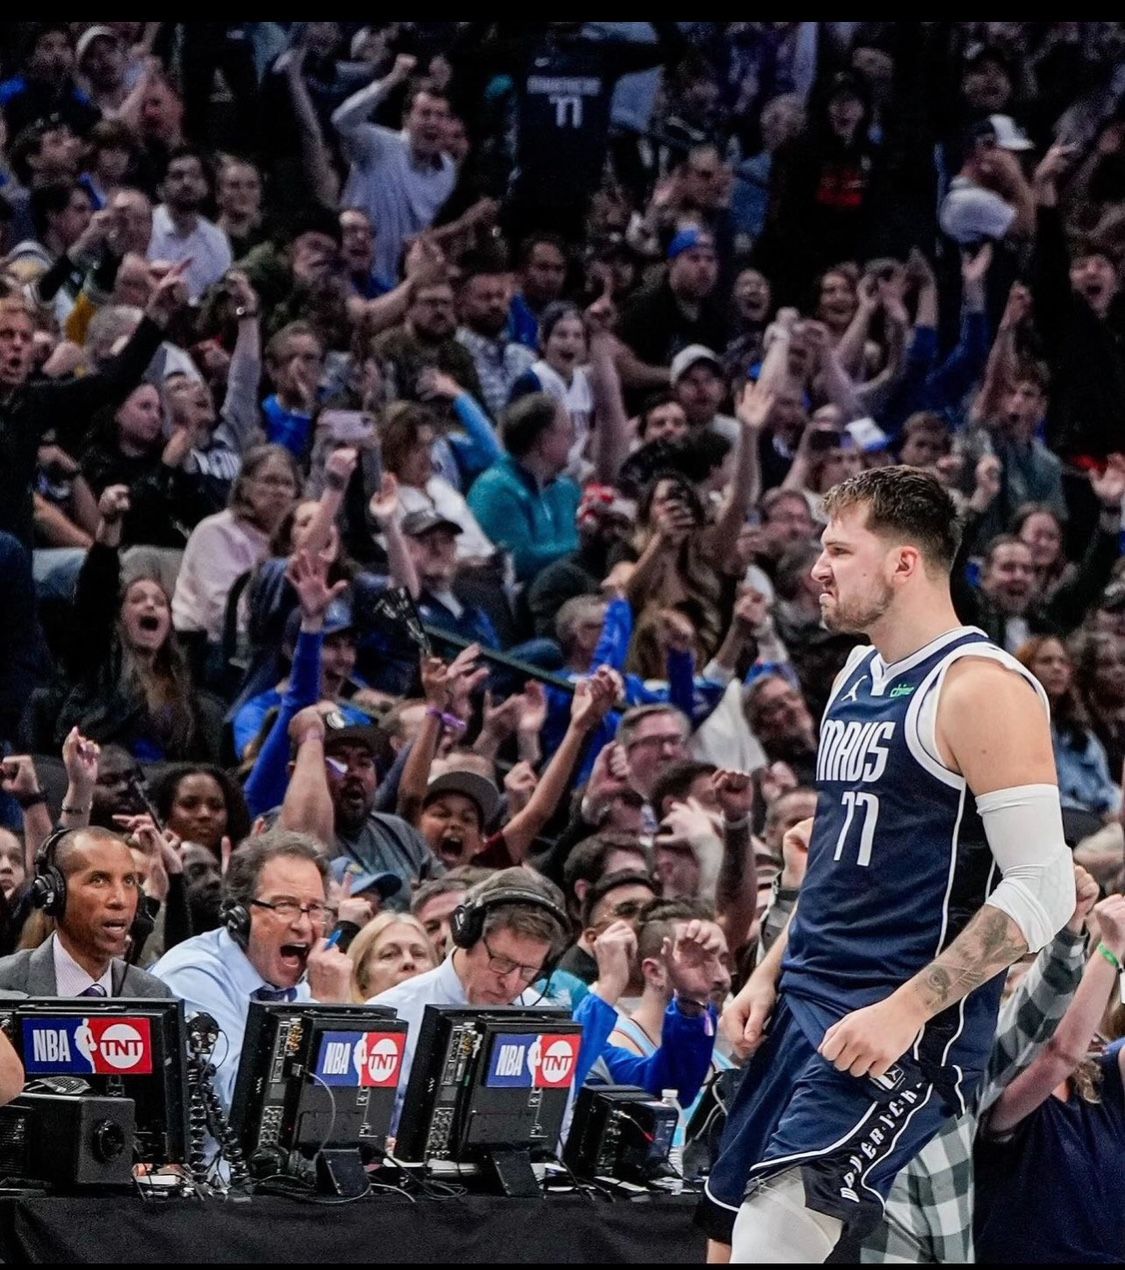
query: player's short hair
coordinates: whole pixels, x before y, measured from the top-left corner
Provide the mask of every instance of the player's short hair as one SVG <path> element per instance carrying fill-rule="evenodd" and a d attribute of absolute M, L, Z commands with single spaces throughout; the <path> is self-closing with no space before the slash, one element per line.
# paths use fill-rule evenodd
<path fill-rule="evenodd" d="M 925 562 L 949 573 L 961 542 L 962 529 L 955 504 L 947 491 L 933 475 L 903 464 L 866 470 L 835 485 L 825 494 L 823 512 L 829 519 L 852 507 L 863 506 L 867 508 L 867 528 L 877 534 L 903 538 L 920 548 Z"/>

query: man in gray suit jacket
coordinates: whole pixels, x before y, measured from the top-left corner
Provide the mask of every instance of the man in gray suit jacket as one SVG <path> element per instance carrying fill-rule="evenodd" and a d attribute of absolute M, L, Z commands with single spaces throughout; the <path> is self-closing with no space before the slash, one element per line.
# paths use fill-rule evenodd
<path fill-rule="evenodd" d="M 0 988 L 24 992 L 31 996 L 168 998 L 175 995 L 166 984 L 124 961 L 131 927 L 141 898 L 141 885 L 129 846 L 121 836 L 104 828 L 92 827 L 70 831 L 57 840 L 34 883 L 33 900 L 56 920 L 56 931 L 39 948 L 19 951 L 0 960 Z"/>

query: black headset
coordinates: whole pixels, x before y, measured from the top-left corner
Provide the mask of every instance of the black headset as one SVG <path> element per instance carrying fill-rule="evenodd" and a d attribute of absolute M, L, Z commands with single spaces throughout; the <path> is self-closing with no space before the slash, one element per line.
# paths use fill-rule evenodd
<path fill-rule="evenodd" d="M 450 917 L 451 939 L 456 946 L 469 949 L 482 939 L 487 911 L 498 906 L 513 904 L 534 906 L 545 912 L 555 920 L 561 930 L 558 947 L 553 947 L 541 970 L 541 975 L 549 978 L 557 961 L 565 949 L 570 923 L 564 911 L 550 897 L 532 890 L 513 887 L 498 887 L 486 891 L 456 908 Z"/>
<path fill-rule="evenodd" d="M 35 875 L 29 891 L 31 905 L 60 921 L 65 912 L 67 895 L 67 883 L 64 875 L 55 862 L 55 854 L 59 841 L 72 830 L 67 829 L 54 829 L 44 840 L 37 850 L 35 858 Z"/>
<path fill-rule="evenodd" d="M 238 946 L 245 951 L 249 942 L 251 926 L 251 917 L 248 906 L 243 902 L 232 899 L 222 901 L 220 912 L 220 918 L 231 937 Z"/>

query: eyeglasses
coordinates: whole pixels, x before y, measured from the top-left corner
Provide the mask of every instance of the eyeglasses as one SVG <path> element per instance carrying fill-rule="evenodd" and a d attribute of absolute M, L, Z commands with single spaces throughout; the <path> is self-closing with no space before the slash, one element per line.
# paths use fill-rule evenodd
<path fill-rule="evenodd" d="M 517 971 L 520 978 L 529 982 L 535 979 L 541 972 L 542 964 L 530 965 L 521 964 L 505 956 L 495 954 L 488 944 L 487 940 L 482 937 L 482 942 L 489 957 L 489 968 L 503 978 Z"/>
<path fill-rule="evenodd" d="M 250 901 L 251 905 L 267 909 L 275 913 L 284 921 L 291 922 L 300 914 L 307 915 L 313 925 L 322 926 L 335 919 L 337 911 L 335 907 L 320 902 L 300 903 L 296 899 L 283 898 L 275 901 L 256 899 Z"/>

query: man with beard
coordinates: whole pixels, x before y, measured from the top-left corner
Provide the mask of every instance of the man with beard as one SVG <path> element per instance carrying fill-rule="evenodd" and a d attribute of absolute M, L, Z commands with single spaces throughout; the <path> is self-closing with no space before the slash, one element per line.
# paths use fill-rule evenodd
<path fill-rule="evenodd" d="M 391 398 L 410 401 L 422 400 L 420 381 L 423 370 L 434 368 L 450 376 L 479 402 L 482 396 L 473 359 L 467 350 L 455 339 L 456 321 L 453 289 L 448 281 L 439 279 L 423 283 L 413 289 L 403 325 L 381 333 L 371 342 L 371 356 L 382 368 Z"/>
<path fill-rule="evenodd" d="M 290 736 L 297 741 L 297 761 L 281 811 L 280 825 L 317 832 L 328 815 L 331 823 L 330 854 L 350 859 L 367 874 L 393 873 L 403 880 L 402 890 L 388 901 L 388 907 L 406 908 L 412 885 L 439 875 L 445 870 L 419 834 L 403 817 L 374 811 L 379 779 L 377 759 L 383 752 L 383 741 L 376 727 L 350 725 L 338 711 L 308 707 L 297 714 L 290 725 Z M 304 750 L 314 755 L 318 744 L 322 754 L 320 763 L 302 761 Z"/>
<path fill-rule="evenodd" d="M 233 262 L 230 244 L 224 232 L 199 213 L 209 194 L 204 158 L 197 151 L 184 148 L 172 152 L 167 162 L 160 188 L 162 202 L 153 212 L 153 230 L 147 253 L 149 260 L 184 262 L 183 275 L 188 286 L 190 300 L 195 303 L 210 286 L 221 278 Z"/>
<path fill-rule="evenodd" d="M 464 262 L 458 300 L 461 325 L 456 339 L 471 354 L 483 394 L 484 404 L 494 420 L 499 420 L 508 403 L 514 383 L 536 362 L 535 353 L 524 345 L 507 339 L 511 285 L 505 263 L 501 259 L 483 256 Z"/>
<path fill-rule="evenodd" d="M 220 924 L 222 876 L 219 862 L 212 851 L 196 843 L 185 843 L 182 850 L 184 877 L 192 929 L 197 934 L 216 929 Z"/>
<path fill-rule="evenodd" d="M 607 874 L 592 884 L 582 900 L 580 914 L 581 934 L 560 960 L 559 969 L 568 972 L 588 985 L 597 979 L 598 967 L 593 951 L 597 939 L 612 924 L 623 920 L 635 929 L 640 910 L 658 895 L 657 886 L 647 872 L 634 868 L 627 868 Z M 635 973 L 626 993 L 635 996 L 640 992 L 642 984 L 639 973 Z"/>
<path fill-rule="evenodd" d="M 865 633 L 873 644 L 855 649 L 835 682 L 822 726 L 817 765 L 818 800 L 799 903 L 790 922 L 726 1013 L 728 1031 L 741 1055 L 754 1054 L 731 1108 L 718 1160 L 706 1186 L 699 1217 L 732 1261 L 858 1259 L 855 1243 L 879 1222 L 893 1178 L 953 1114 L 960 1114 L 988 1063 L 1005 968 L 1046 945 L 1071 914 L 1075 900 L 1073 868 L 1065 845 L 1045 694 L 1032 675 L 977 630 L 959 625 L 948 586 L 960 534 L 954 504 L 936 478 L 908 467 L 870 469 L 834 487 L 826 497 L 822 553 L 814 569 L 827 628 Z M 996 868 L 1004 880 L 988 893 Z"/>

